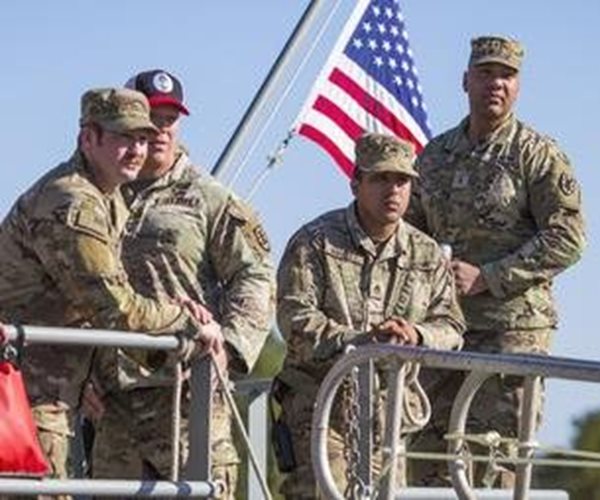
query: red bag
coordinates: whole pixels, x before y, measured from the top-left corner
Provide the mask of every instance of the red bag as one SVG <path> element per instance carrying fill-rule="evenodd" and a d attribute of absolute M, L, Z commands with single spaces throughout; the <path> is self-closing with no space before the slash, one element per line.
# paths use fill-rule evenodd
<path fill-rule="evenodd" d="M 36 476 L 47 474 L 49 468 L 39 444 L 36 429 L 21 373 L 10 361 L 0 361 L 0 475 L 6 474 Z"/>

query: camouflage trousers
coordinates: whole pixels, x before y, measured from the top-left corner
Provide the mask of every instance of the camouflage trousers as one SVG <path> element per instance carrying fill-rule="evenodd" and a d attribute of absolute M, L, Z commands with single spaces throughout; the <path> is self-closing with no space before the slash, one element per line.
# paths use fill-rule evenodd
<path fill-rule="evenodd" d="M 36 426 L 40 445 L 50 469 L 49 477 L 59 479 L 66 479 L 69 475 L 69 454 L 70 442 L 72 434 L 71 430 L 69 410 L 61 405 L 45 404 L 32 407 L 32 413 Z M 15 500 L 70 500 L 71 496 L 65 495 L 48 496 L 44 495 L 32 496 L 18 495 L 0 495 L 0 500 L 11 498 Z"/>
<path fill-rule="evenodd" d="M 168 387 L 142 388 L 111 393 L 104 398 L 106 411 L 97 426 L 92 456 L 92 472 L 94 478 L 111 478 L 124 479 L 128 478 L 169 479 L 172 459 L 171 449 L 172 439 L 171 432 L 173 388 Z M 239 458 L 233 443 L 231 412 L 221 391 L 216 391 L 213 400 L 211 428 L 212 468 L 211 473 L 212 479 L 222 482 L 226 491 L 220 498 L 234 499 L 239 463 Z M 180 446 L 180 465 L 184 468 L 189 454 L 188 439 L 189 409 L 189 392 L 185 388 L 182 400 Z"/>
<path fill-rule="evenodd" d="M 523 399 L 523 381 L 522 377 L 498 375 L 487 380 L 476 394 L 469 410 L 466 433 L 479 434 L 494 430 L 504 437 L 517 437 Z M 420 380 L 427 393 L 432 405 L 432 417 L 430 422 L 422 432 L 415 435 L 409 445 L 409 451 L 446 453 L 447 441 L 443 438 L 446 433 L 452 405 L 455 397 L 466 375 L 465 372 L 453 371 L 421 370 Z M 525 354 L 547 355 L 549 351 L 553 330 L 524 330 L 520 331 L 469 331 L 464 335 L 465 344 L 462 350 L 486 353 Z M 451 483 L 446 461 L 409 460 L 409 484 L 417 486 L 433 486 L 448 487 Z M 514 482 L 514 473 L 509 468 L 503 468 L 499 471 L 490 469 L 486 463 L 477 463 L 470 468 L 471 483 L 478 487 L 491 485 L 503 488 L 511 488 Z M 469 452 L 475 455 L 489 455 L 490 449 L 474 444 L 469 444 Z M 537 418 L 539 427 L 542 416 L 543 391 L 542 389 Z M 499 451 L 507 453 L 512 450 L 505 449 Z"/>
<path fill-rule="evenodd" d="M 311 460 L 311 426 L 314 398 L 305 393 L 294 392 L 289 388 L 277 397 L 282 409 L 281 420 L 290 430 L 293 450 L 296 466 L 294 470 L 286 475 L 280 487 L 280 493 L 288 500 L 298 500 L 323 499 L 327 498 L 318 490 Z M 342 415 L 343 404 L 341 400 L 335 402 L 330 421 L 330 426 L 327 438 L 327 457 L 336 486 L 341 493 L 345 491 L 347 484 L 346 474 L 349 464 L 346 458 L 346 453 L 348 430 Z M 374 477 L 378 477 L 381 472 L 383 460 L 380 447 L 374 446 L 371 468 Z M 406 481 L 404 460 L 400 460 L 397 476 L 399 486 L 405 485 Z M 373 419 L 383 422 L 383 411 L 381 410 Z"/>

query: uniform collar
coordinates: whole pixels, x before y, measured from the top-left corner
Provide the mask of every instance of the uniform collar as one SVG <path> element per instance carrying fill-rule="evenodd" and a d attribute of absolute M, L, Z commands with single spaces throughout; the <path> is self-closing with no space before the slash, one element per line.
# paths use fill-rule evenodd
<path fill-rule="evenodd" d="M 138 195 L 142 193 L 147 193 L 171 185 L 187 178 L 195 171 L 187 152 L 187 151 L 182 145 L 178 145 L 175 161 L 172 167 L 166 173 L 159 177 L 154 179 L 140 179 L 128 184 L 124 185 L 122 189 L 126 199 L 130 201 Z"/>
<path fill-rule="evenodd" d="M 73 170 L 89 181 L 98 191 L 102 192 L 98 186 L 95 174 L 89 163 L 81 150 L 77 148 L 69 160 L 70 165 L 72 166 Z"/>
<path fill-rule="evenodd" d="M 361 226 L 356 213 L 356 202 L 352 202 L 346 209 L 346 220 L 352 242 L 355 247 L 362 249 L 372 256 L 381 259 L 385 259 L 395 257 L 404 253 L 404 249 L 408 247 L 407 234 L 404 221 L 400 219 L 395 232 L 384 245 L 383 248 L 377 246 Z"/>
<path fill-rule="evenodd" d="M 156 179 L 151 183 L 152 187 L 161 187 L 183 179 L 187 171 L 187 167 L 192 167 L 191 162 L 186 149 L 182 145 L 178 145 L 173 166 L 164 174 Z"/>
<path fill-rule="evenodd" d="M 487 149 L 490 144 L 508 140 L 515 134 L 517 122 L 515 115 L 511 111 L 496 129 L 483 140 L 474 145 L 470 142 L 467 134 L 469 121 L 469 116 L 465 117 L 457 126 L 449 132 L 444 142 L 444 149 L 455 154 L 466 151 Z"/>

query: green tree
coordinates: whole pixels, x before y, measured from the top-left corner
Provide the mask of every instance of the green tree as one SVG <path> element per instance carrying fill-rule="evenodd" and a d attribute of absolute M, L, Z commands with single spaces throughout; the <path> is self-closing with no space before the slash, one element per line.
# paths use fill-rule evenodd
<path fill-rule="evenodd" d="M 569 492 L 570 500 L 600 500 L 600 469 L 595 468 L 535 467 L 534 487 L 563 489 Z M 600 452 L 600 409 L 586 414 L 574 422 L 576 430 L 575 437 L 572 442 L 572 449 Z M 561 456 L 551 453 L 547 458 L 558 458 Z"/>

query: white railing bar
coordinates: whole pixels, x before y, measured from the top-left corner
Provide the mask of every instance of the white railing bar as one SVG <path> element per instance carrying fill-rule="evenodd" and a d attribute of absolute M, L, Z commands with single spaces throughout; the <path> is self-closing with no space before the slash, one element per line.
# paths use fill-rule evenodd
<path fill-rule="evenodd" d="M 469 409 L 476 392 L 487 379 L 491 377 L 494 373 L 487 373 L 477 370 L 468 374 L 455 397 L 450 416 L 448 427 L 448 434 L 464 434 Z M 448 466 L 451 475 L 452 483 L 460 500 L 476 500 L 477 498 L 470 486 L 467 476 L 468 465 L 462 457 L 449 461 Z M 449 440 L 447 450 L 450 455 L 456 455 L 462 450 L 463 439 L 459 438 Z"/>
<path fill-rule="evenodd" d="M 466 415 L 475 392 L 488 377 L 496 373 L 527 377 L 531 382 L 528 386 L 528 396 L 534 396 L 539 377 L 595 382 L 600 382 L 600 362 L 538 355 L 506 354 L 487 354 L 483 353 L 442 351 L 391 345 L 374 344 L 361 346 L 349 351 L 336 362 L 322 382 L 317 397 L 312 423 L 311 452 L 317 482 L 327 497 L 342 499 L 333 479 L 327 458 L 327 432 L 330 412 L 337 389 L 353 368 L 373 359 L 386 358 L 415 362 L 425 367 L 471 371 L 455 400 L 449 427 L 449 433 L 463 432 L 466 424 Z M 454 485 L 460 499 L 475 499 L 466 477 L 466 465 L 463 459 L 455 456 L 450 465 Z M 520 440 L 526 443 L 532 442 L 536 409 L 534 404 L 523 409 L 530 413 L 520 431 Z M 529 488 L 530 466 L 521 467 L 519 485 L 514 494 L 516 499 L 526 498 Z M 454 438 L 449 444 L 449 452 L 453 450 L 463 440 Z M 525 450 L 527 456 L 531 450 Z"/>
<path fill-rule="evenodd" d="M 406 363 L 398 361 L 394 370 L 391 370 L 388 376 L 388 387 L 391 389 L 387 406 L 385 425 L 384 442 L 383 463 L 387 470 L 383 483 L 380 498 L 387 500 L 394 500 L 397 481 L 400 444 L 404 395 L 405 391 Z M 401 451 L 405 451 L 403 447 Z"/>
<path fill-rule="evenodd" d="M 532 459 L 535 452 L 535 445 L 534 441 L 535 437 L 541 398 L 541 384 L 540 377 L 534 376 L 525 377 L 524 385 L 523 406 L 518 438 L 521 445 L 518 451 L 519 458 Z M 533 464 L 530 462 L 516 466 L 516 483 L 514 489 L 516 498 L 526 498 L 531 485 Z"/>
<path fill-rule="evenodd" d="M 26 344 L 67 345 L 137 348 L 160 350 L 173 350 L 179 347 L 179 340 L 174 335 L 153 335 L 134 332 L 92 329 L 36 326 L 22 325 Z M 8 339 L 15 342 L 18 337 L 18 328 L 12 325 L 7 325 Z"/>
<path fill-rule="evenodd" d="M 204 489 L 198 489 L 198 485 L 209 484 L 212 489 L 215 483 L 206 482 L 210 477 L 210 456 L 209 452 L 210 420 L 208 409 L 212 401 L 210 383 L 210 359 L 202 358 L 192 364 L 191 388 L 193 392 L 190 425 L 190 433 L 196 437 L 190 444 L 190 457 L 185 473 L 188 482 L 175 483 L 171 482 L 123 482 L 107 480 L 72 479 L 66 480 L 45 479 L 41 481 L 13 477 L 7 478 L 0 476 L 0 493 L 5 493 L 4 487 L 11 488 L 10 493 L 17 491 L 12 489 L 33 485 L 34 489 L 26 492 L 56 494 L 60 494 L 63 490 L 70 494 L 81 495 L 90 493 L 86 485 L 95 480 L 93 493 L 105 494 L 103 488 L 110 484 L 113 491 L 115 487 L 119 490 L 107 496 L 140 496 L 136 485 L 144 484 L 144 489 L 149 484 L 154 488 L 148 496 L 202 496 Z M 137 348 L 153 350 L 174 350 L 179 348 L 179 340 L 174 335 L 153 335 L 127 331 L 22 325 L 6 325 L 8 340 L 15 344 L 21 333 L 25 344 L 68 345 Z M 264 380 L 254 381 L 235 381 L 236 389 L 244 393 L 252 400 L 269 389 L 270 381 Z M 40 490 L 41 484 L 45 488 L 61 487 L 61 490 Z M 249 498 L 258 498 L 255 494 Z M 176 490 L 173 485 L 178 485 Z"/>
<path fill-rule="evenodd" d="M 488 354 L 465 351 L 446 351 L 393 345 L 389 344 L 371 344 L 360 346 L 350 351 L 337 361 L 334 366 L 336 370 L 348 371 L 352 367 L 365 362 L 372 358 L 380 358 L 388 356 L 418 363 L 423 367 L 430 367 L 457 370 L 475 370 L 487 373 L 499 373 L 523 376 L 533 375 L 549 378 L 561 378 L 571 380 L 594 382 L 600 382 L 600 362 L 589 360 L 583 360 L 542 355 L 508 354 Z"/>
<path fill-rule="evenodd" d="M 167 496 L 212 498 L 220 495 L 221 489 L 219 484 L 211 482 L 182 482 L 119 480 L 97 479 L 71 479 L 67 480 L 49 479 L 44 479 L 0 478 L 0 493 L 7 494 L 29 495 L 33 494 L 42 495 L 96 495 L 114 497 L 132 496 L 141 497 L 163 497 Z"/>

